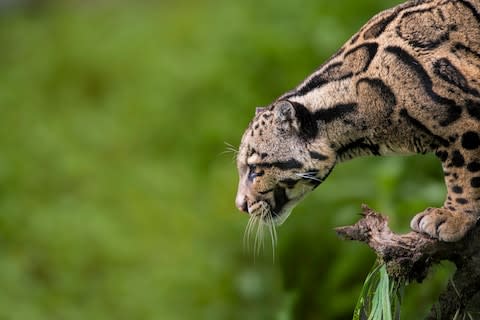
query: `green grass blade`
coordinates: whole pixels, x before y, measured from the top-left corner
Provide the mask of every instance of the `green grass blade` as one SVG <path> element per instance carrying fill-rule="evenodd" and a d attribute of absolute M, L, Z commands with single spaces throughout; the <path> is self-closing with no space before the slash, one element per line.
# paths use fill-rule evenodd
<path fill-rule="evenodd" d="M 353 314 L 353 320 L 360 320 L 362 315 L 368 316 L 368 320 L 400 320 L 400 309 L 403 297 L 405 283 L 401 281 L 391 280 L 384 264 L 375 264 L 366 279 Z"/>

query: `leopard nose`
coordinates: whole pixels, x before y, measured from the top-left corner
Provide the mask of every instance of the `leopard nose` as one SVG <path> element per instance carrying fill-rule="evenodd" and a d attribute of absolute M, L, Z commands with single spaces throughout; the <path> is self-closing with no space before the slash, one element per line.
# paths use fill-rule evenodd
<path fill-rule="evenodd" d="M 239 210 L 243 212 L 248 213 L 248 204 L 245 196 L 238 194 L 235 201 L 236 205 L 236 206 Z"/>

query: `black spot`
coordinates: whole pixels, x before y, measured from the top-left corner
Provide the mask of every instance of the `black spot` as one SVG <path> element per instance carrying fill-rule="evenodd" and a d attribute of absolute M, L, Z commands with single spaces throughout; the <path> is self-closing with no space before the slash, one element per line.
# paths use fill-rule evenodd
<path fill-rule="evenodd" d="M 448 156 L 448 152 L 443 150 L 438 150 L 440 151 L 436 151 L 435 154 L 442 162 L 445 162 L 447 160 Z"/>
<path fill-rule="evenodd" d="M 463 193 L 463 188 L 460 186 L 453 186 L 452 189 L 453 192 L 456 193 L 460 194 Z"/>
<path fill-rule="evenodd" d="M 472 150 L 477 148 L 480 147 L 480 138 L 477 132 L 469 131 L 462 135 L 462 141 L 461 139 L 462 145 L 465 149 Z"/>
<path fill-rule="evenodd" d="M 480 188 L 480 177 L 475 177 L 471 179 L 470 183 L 472 187 L 476 188 Z"/>
<path fill-rule="evenodd" d="M 451 211 L 456 211 L 456 208 L 452 206 L 450 206 L 447 208 Z"/>
<path fill-rule="evenodd" d="M 350 104 L 339 104 L 329 108 L 325 109 L 320 109 L 316 111 L 313 115 L 314 119 L 327 123 L 331 122 L 337 119 L 342 118 L 346 115 L 356 110 L 357 104 L 353 103 Z"/>
<path fill-rule="evenodd" d="M 467 165 L 467 169 L 471 172 L 476 172 L 480 171 L 480 163 L 475 161 L 473 162 L 472 162 Z"/>
<path fill-rule="evenodd" d="M 256 124 L 254 127 L 255 131 L 256 130 L 259 128 L 259 124 Z"/>
<path fill-rule="evenodd" d="M 309 153 L 311 158 L 314 159 L 318 160 L 323 161 L 328 159 L 328 157 L 324 155 L 314 151 L 310 151 Z"/>
<path fill-rule="evenodd" d="M 467 204 L 469 201 L 467 199 L 463 198 L 457 198 L 456 201 L 457 203 L 462 204 Z"/>
<path fill-rule="evenodd" d="M 444 174 L 445 178 L 446 177 L 450 175 L 450 172 L 445 171 Z"/>
<path fill-rule="evenodd" d="M 454 150 L 452 154 L 451 165 L 453 165 L 455 167 L 460 167 L 464 166 L 465 162 L 464 158 L 461 153 L 457 150 Z"/>
<path fill-rule="evenodd" d="M 264 158 L 268 157 L 268 153 L 261 153 L 260 155 L 261 159 L 266 159 Z"/>
<path fill-rule="evenodd" d="M 451 135 L 453 136 L 449 136 L 448 139 L 451 143 L 455 142 L 458 138 L 458 135 Z"/>
<path fill-rule="evenodd" d="M 369 39 L 376 38 L 382 34 L 386 28 L 393 20 L 397 15 L 397 12 L 395 12 L 386 17 L 384 17 L 379 21 L 369 27 L 364 33 L 364 39 L 367 40 Z"/>
<path fill-rule="evenodd" d="M 471 117 L 475 118 L 475 119 L 480 121 L 480 104 L 471 100 L 468 100 L 466 103 L 467 111 Z"/>
<path fill-rule="evenodd" d="M 385 49 L 385 51 L 393 54 L 409 68 L 416 73 L 419 78 L 424 90 L 433 101 L 441 105 L 445 108 L 445 112 L 442 112 L 447 116 L 438 122 L 442 126 L 446 126 L 456 121 L 460 118 L 462 112 L 462 108 L 456 104 L 453 100 L 439 95 L 433 91 L 433 84 L 431 79 L 428 74 L 422 66 L 422 64 L 401 48 L 396 46 L 390 46 Z"/>

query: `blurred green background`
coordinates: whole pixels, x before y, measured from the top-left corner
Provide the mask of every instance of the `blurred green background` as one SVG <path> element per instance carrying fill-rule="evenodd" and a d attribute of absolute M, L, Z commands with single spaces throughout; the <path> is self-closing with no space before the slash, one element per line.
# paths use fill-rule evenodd
<path fill-rule="evenodd" d="M 425 207 L 442 204 L 445 192 L 439 163 L 431 156 L 361 159 L 339 165 L 329 179 L 298 207 L 286 223 L 278 229 L 279 241 L 274 262 L 269 246 L 258 258 L 243 249 L 242 238 L 248 218 L 234 208 L 237 176 L 232 154 L 224 154 L 226 142 L 236 146 L 257 105 L 265 105 L 297 84 L 339 48 L 372 15 L 399 2 L 390 0 L 212 1 L 0 1 L 0 319 L 350 319 L 363 282 L 375 258 L 364 245 L 338 240 L 332 228 L 357 221 L 361 202 L 388 214 L 396 231 L 407 231 L 410 218 Z M 407 288 L 403 314 L 405 319 L 416 319 L 426 312 L 449 276 L 450 266 L 441 266 L 421 285 L 413 284 Z"/>

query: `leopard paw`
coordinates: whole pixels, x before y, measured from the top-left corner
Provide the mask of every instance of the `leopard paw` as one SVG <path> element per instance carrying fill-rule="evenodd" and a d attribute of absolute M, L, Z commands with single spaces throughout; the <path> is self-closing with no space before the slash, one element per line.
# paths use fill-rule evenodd
<path fill-rule="evenodd" d="M 443 208 L 427 208 L 426 210 L 416 215 L 412 220 L 410 224 L 412 229 L 418 232 L 424 233 L 445 242 L 454 242 L 462 239 L 467 232 L 476 224 L 476 218 L 472 215 L 461 212 L 456 212 Z"/>

